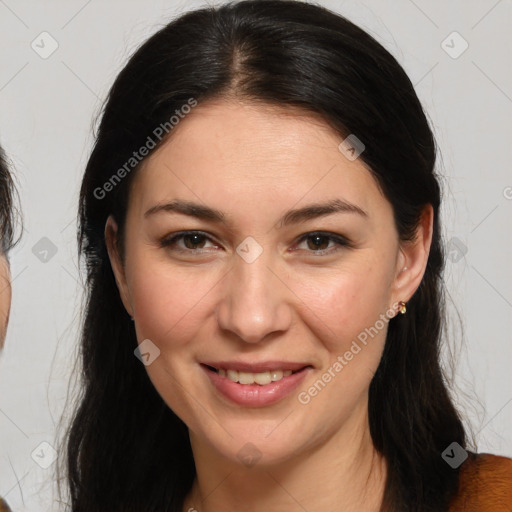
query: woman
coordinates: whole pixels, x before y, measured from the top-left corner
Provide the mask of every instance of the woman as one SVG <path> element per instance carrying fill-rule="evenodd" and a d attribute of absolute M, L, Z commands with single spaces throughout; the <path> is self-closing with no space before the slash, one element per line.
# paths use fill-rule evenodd
<path fill-rule="evenodd" d="M 466 433 L 443 380 L 439 359 L 444 306 L 441 276 L 444 262 L 439 223 L 440 190 L 435 172 L 435 141 L 410 80 L 395 59 L 374 39 L 347 20 L 320 7 L 297 2 L 267 0 L 242 2 L 187 13 L 152 36 L 131 58 L 112 86 L 83 181 L 80 202 L 80 249 L 86 263 L 88 295 L 82 337 L 84 391 L 66 442 L 72 512 L 235 510 L 451 511 L 487 503 L 481 488 L 490 488 L 497 504 L 510 507 L 510 459 L 466 452 Z M 491 487 L 481 468 L 509 478 Z"/>
<path fill-rule="evenodd" d="M 8 257 L 8 251 L 17 243 L 14 239 L 15 223 L 15 212 L 13 203 L 16 192 L 9 170 L 3 149 L 0 146 L 0 350 L 3 348 L 9 316 L 12 291 L 11 293 L 10 271 Z M 10 512 L 10 509 L 5 501 L 0 496 L 0 512 Z"/>

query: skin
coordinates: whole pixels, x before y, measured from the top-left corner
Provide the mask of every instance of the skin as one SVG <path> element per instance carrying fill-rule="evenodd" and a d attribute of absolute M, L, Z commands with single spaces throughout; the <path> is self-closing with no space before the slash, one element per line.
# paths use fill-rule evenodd
<path fill-rule="evenodd" d="M 0 255 L 0 349 L 3 348 L 8 321 L 11 301 L 11 293 L 10 272 L 8 262 L 4 255 Z"/>
<path fill-rule="evenodd" d="M 425 270 L 431 240 L 432 208 L 426 207 L 414 242 L 400 243 L 391 207 L 360 158 L 350 162 L 338 149 L 341 138 L 319 118 L 303 112 L 225 100 L 201 104 L 174 129 L 172 137 L 147 158 L 133 181 L 127 215 L 123 262 L 116 248 L 117 225 L 110 217 L 104 230 L 111 261 L 124 305 L 134 320 L 138 340 L 150 339 L 162 352 L 146 369 L 157 391 L 188 427 L 198 476 L 182 510 L 215 511 L 256 511 L 309 510 L 378 511 L 388 467 L 373 447 L 368 427 L 368 388 L 383 351 L 387 325 L 306 405 L 296 399 L 329 369 L 364 329 L 371 326 L 398 301 L 407 301 L 418 287 Z M 298 389 L 276 404 L 252 409 L 235 405 L 219 395 L 198 363 L 207 360 L 281 360 L 308 363 L 314 367 Z M 338 213 L 285 226 L 277 221 L 287 210 L 338 198 L 356 205 L 368 214 Z M 224 211 L 230 227 L 168 211 L 144 216 L 151 207 L 176 199 L 189 200 Z M 264 252 L 250 264 L 236 253 L 236 248 L 248 235 L 256 239 Z M 159 240 L 183 230 L 203 230 L 211 239 L 179 239 L 174 247 L 160 247 Z M 300 241 L 302 235 L 315 231 L 339 234 L 351 240 L 352 248 L 340 247 L 328 239 Z M 262 455 L 255 465 L 247 468 L 236 455 L 250 441 Z M 320 257 L 314 253 L 320 248 L 328 253 Z"/>

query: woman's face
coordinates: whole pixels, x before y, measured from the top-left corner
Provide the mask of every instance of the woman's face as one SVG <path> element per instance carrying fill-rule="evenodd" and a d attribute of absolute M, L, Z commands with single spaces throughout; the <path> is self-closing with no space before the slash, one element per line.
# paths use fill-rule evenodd
<path fill-rule="evenodd" d="M 239 462 L 251 457 L 270 464 L 297 456 L 343 433 L 357 437 L 366 418 L 368 388 L 382 354 L 388 321 L 397 311 L 396 302 L 409 299 L 422 278 L 430 240 L 407 246 L 400 245 L 390 205 L 361 161 L 339 151 L 340 138 L 322 121 L 305 114 L 268 107 L 219 102 L 200 105 L 175 128 L 172 137 L 147 159 L 133 181 L 126 221 L 124 268 L 120 265 L 112 242 L 116 224 L 109 220 L 106 231 L 110 254 L 125 307 L 134 318 L 137 336 L 143 353 L 149 377 L 162 398 L 188 426 L 193 447 Z M 240 377 L 245 383 L 257 378 L 261 384 L 236 383 L 206 368 L 206 364 L 256 371 Z M 263 384 L 282 375 L 262 370 L 295 369 L 308 368 L 269 384 Z M 321 216 L 323 206 L 337 200 L 338 210 Z M 197 204 L 186 214 L 174 202 Z M 184 231 L 200 232 L 177 239 L 166 244 L 174 235 Z"/>
<path fill-rule="evenodd" d="M 0 254 L 0 348 L 2 348 L 4 343 L 10 308 L 11 298 L 11 293 L 10 274 L 8 262 L 4 255 Z"/>

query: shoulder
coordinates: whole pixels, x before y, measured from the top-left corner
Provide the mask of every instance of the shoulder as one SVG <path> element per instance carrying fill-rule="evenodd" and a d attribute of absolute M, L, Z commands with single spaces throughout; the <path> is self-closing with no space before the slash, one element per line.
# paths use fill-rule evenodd
<path fill-rule="evenodd" d="M 11 510 L 5 501 L 0 497 L 0 512 L 11 512 Z"/>
<path fill-rule="evenodd" d="M 460 468 L 458 493 L 451 503 L 449 512 L 485 512 L 512 511 L 512 459 L 505 457 L 483 453 L 481 454 L 469 453 L 467 459 Z"/>

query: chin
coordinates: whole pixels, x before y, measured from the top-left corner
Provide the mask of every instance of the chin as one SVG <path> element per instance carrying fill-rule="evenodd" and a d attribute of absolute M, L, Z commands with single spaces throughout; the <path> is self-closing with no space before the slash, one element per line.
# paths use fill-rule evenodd
<path fill-rule="evenodd" d="M 262 426 L 261 419 L 255 418 L 241 422 L 226 422 L 218 426 L 215 432 L 210 431 L 190 432 L 192 447 L 200 445 L 209 445 L 212 450 L 231 463 L 249 467 L 258 466 L 259 468 L 276 466 L 297 456 L 297 452 L 301 450 L 301 445 L 306 450 L 307 439 L 296 439 L 299 431 L 297 426 L 292 427 L 290 433 L 289 428 L 280 430 L 279 424 L 283 418 L 278 421 L 273 421 Z"/>

